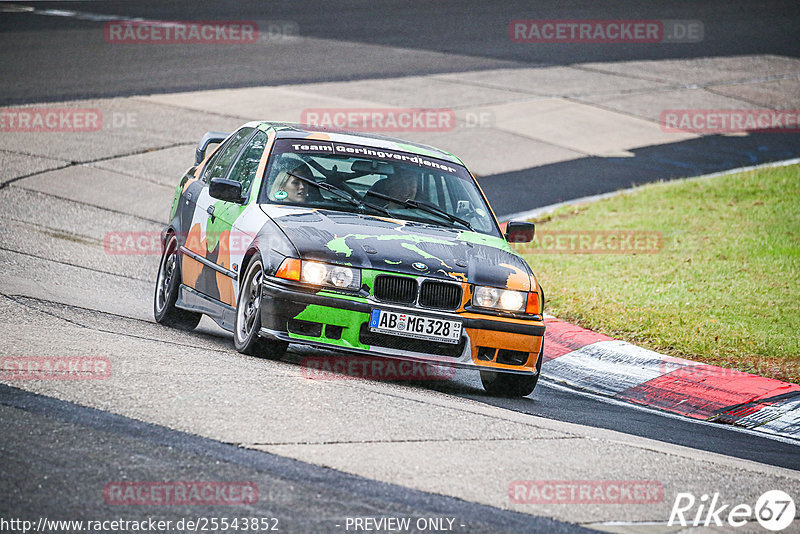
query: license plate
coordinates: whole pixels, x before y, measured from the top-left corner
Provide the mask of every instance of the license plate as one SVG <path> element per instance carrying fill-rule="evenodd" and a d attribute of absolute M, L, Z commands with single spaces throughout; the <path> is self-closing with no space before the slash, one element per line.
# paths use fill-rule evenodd
<path fill-rule="evenodd" d="M 370 323 L 370 331 L 410 338 L 455 344 L 459 342 L 461 335 L 462 323 L 458 321 L 420 316 L 383 310 L 375 309 L 371 312 Z"/>

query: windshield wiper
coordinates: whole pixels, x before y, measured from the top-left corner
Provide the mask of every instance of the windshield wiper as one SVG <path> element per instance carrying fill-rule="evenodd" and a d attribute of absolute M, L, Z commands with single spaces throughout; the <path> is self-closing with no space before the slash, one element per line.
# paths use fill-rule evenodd
<path fill-rule="evenodd" d="M 356 207 L 366 206 L 367 207 L 385 214 L 389 215 L 388 210 L 359 199 L 350 193 L 340 188 L 326 182 L 320 182 L 294 174 L 288 171 L 287 174 L 304 182 L 334 194 L 345 200 L 352 205 Z"/>
<path fill-rule="evenodd" d="M 407 199 L 406 203 L 412 206 L 422 210 L 428 213 L 435 214 L 446 218 L 452 222 L 455 222 L 461 224 L 473 232 L 475 230 L 470 223 L 463 218 L 453 215 L 438 207 L 432 204 L 411 199 Z"/>
<path fill-rule="evenodd" d="M 369 194 L 383 199 L 413 208 L 419 209 L 433 215 L 437 215 L 450 221 L 458 223 L 473 231 L 474 229 L 469 222 L 457 216 L 453 215 L 438 207 L 429 203 L 417 201 L 412 199 L 402 200 L 377 192 L 370 192 Z"/>

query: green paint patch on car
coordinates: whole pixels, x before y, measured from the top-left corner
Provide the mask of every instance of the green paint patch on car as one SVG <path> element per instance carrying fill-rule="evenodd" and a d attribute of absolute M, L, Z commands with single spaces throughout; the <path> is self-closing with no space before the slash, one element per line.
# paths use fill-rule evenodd
<path fill-rule="evenodd" d="M 206 234 L 207 248 L 209 252 L 213 252 L 217 247 L 222 234 L 226 229 L 230 229 L 230 224 L 226 220 L 236 220 L 246 208 L 246 205 L 234 204 L 220 200 L 213 204 L 214 212 L 217 216 L 210 218 L 207 224 Z"/>
<path fill-rule="evenodd" d="M 346 244 L 345 239 L 347 238 L 337 238 L 327 243 L 326 247 L 333 252 L 338 254 L 342 254 L 349 257 L 352 253 L 352 249 Z"/>
<path fill-rule="evenodd" d="M 359 332 L 361 324 L 369 320 L 369 314 L 317 305 L 308 305 L 303 311 L 296 315 L 295 319 L 323 324 L 325 329 L 329 325 L 342 327 L 341 339 L 332 339 L 325 337 L 325 331 L 318 337 L 303 335 L 290 332 L 288 336 L 294 339 L 300 339 L 318 341 L 322 341 L 331 346 L 369 350 L 371 346 L 363 344 L 359 341 Z"/>
<path fill-rule="evenodd" d="M 171 206 L 169 219 L 173 219 L 175 217 L 182 192 L 183 188 L 183 183 L 180 183 L 175 189 L 173 200 Z"/>

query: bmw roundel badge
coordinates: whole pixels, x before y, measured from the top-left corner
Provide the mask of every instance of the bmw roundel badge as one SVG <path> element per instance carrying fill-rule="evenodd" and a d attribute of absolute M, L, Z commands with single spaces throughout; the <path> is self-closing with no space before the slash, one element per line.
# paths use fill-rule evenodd
<path fill-rule="evenodd" d="M 427 271 L 429 267 L 425 264 L 421 262 L 413 262 L 412 267 L 419 271 Z"/>

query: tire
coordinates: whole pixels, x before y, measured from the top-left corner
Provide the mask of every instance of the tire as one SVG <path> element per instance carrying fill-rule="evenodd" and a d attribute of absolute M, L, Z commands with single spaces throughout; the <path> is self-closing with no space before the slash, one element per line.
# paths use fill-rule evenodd
<path fill-rule="evenodd" d="M 258 334 L 261 327 L 261 318 L 260 313 L 263 272 L 263 264 L 259 255 L 255 255 L 251 260 L 247 268 L 237 299 L 236 316 L 234 326 L 234 344 L 237 351 L 244 354 L 261 356 L 276 360 L 280 359 L 286 351 L 288 343 L 283 341 L 263 339 Z"/>
<path fill-rule="evenodd" d="M 543 338 L 537 360 L 536 367 L 537 371 L 535 375 L 524 375 L 481 370 L 480 373 L 481 382 L 486 392 L 494 396 L 505 397 L 525 397 L 531 394 L 537 385 L 541 370 L 543 355 Z"/>
<path fill-rule="evenodd" d="M 182 279 L 180 271 L 179 253 L 177 239 L 174 235 L 170 235 L 162 255 L 157 276 L 154 298 L 154 318 L 160 324 L 182 330 L 192 331 L 198 324 L 203 314 L 180 309 L 175 307 L 179 287 Z"/>

